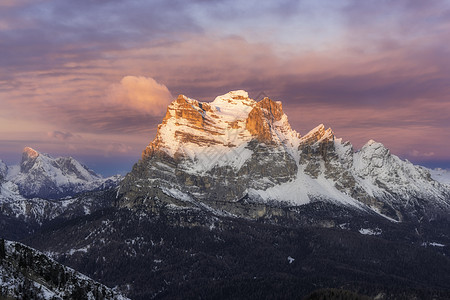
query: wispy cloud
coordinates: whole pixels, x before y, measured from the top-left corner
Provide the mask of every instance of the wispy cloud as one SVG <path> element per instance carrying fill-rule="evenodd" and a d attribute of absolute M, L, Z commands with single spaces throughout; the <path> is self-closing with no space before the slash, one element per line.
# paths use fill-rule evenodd
<path fill-rule="evenodd" d="M 53 132 L 48 132 L 48 136 L 55 139 L 63 141 L 66 141 L 73 138 L 75 136 L 71 133 L 69 132 L 55 131 L 51 131 Z"/>
<path fill-rule="evenodd" d="M 411 151 L 411 155 L 414 157 L 431 157 L 435 155 L 435 153 L 433 152 L 428 152 L 424 153 L 414 149 L 414 150 Z"/>

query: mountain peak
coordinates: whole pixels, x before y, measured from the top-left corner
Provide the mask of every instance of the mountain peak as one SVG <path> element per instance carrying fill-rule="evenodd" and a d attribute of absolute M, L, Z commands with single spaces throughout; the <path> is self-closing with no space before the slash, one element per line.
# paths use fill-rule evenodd
<path fill-rule="evenodd" d="M 371 139 L 361 148 L 361 152 L 366 153 L 370 153 L 375 154 L 379 156 L 385 156 L 390 154 L 390 151 L 381 143 L 375 141 Z"/>
<path fill-rule="evenodd" d="M 27 172 L 32 168 L 40 154 L 39 152 L 35 150 L 30 147 L 25 147 L 22 154 L 22 158 L 20 168 L 23 173 Z"/>
<path fill-rule="evenodd" d="M 234 115 L 240 115 L 240 111 L 245 109 L 245 107 L 252 107 L 257 103 L 253 99 L 249 98 L 247 92 L 242 90 L 235 91 L 231 91 L 223 95 L 218 96 L 209 104 L 214 107 L 223 114 Z"/>
<path fill-rule="evenodd" d="M 25 147 L 23 150 L 23 157 L 27 158 L 28 159 L 34 159 L 38 157 L 39 156 L 39 152 L 30 147 Z"/>
<path fill-rule="evenodd" d="M 236 91 L 231 91 L 223 95 L 216 97 L 216 99 L 247 99 L 249 98 L 248 94 L 249 93 L 244 90 L 234 90 Z"/>
<path fill-rule="evenodd" d="M 93 190 L 103 183 L 102 177 L 86 167 L 72 157 L 64 157 L 54 158 L 47 154 L 43 154 L 29 147 L 25 147 L 22 156 L 19 174 L 13 178 L 13 182 L 17 185 L 21 194 L 26 197 L 60 198 L 66 196 L 70 196 L 78 192 L 89 190 Z"/>
<path fill-rule="evenodd" d="M 182 94 L 179 94 L 176 100 L 180 100 L 180 101 L 182 100 L 186 100 L 190 99 L 186 96 Z"/>
<path fill-rule="evenodd" d="M 321 140 L 333 140 L 334 138 L 334 133 L 331 128 L 329 128 L 325 130 L 325 128 L 324 124 L 321 124 L 316 127 L 308 132 L 305 136 L 302 137 L 302 142 L 306 143 L 307 144 L 313 144 Z"/>
<path fill-rule="evenodd" d="M 143 152 L 143 158 L 150 157 L 155 153 L 166 154 L 172 157 L 187 157 L 193 160 L 203 153 L 207 147 L 213 147 L 217 153 L 222 153 L 227 149 L 243 146 L 253 139 L 270 144 L 277 144 L 281 142 L 280 137 L 286 138 L 297 135 L 291 128 L 283 111 L 281 102 L 272 100 L 267 97 L 258 102 L 248 97 L 248 92 L 241 90 L 236 90 L 217 97 L 211 102 L 201 102 L 181 95 L 168 106 L 166 115 L 158 128 L 157 136 L 146 148 Z"/>
<path fill-rule="evenodd" d="M 363 146 L 380 146 L 380 145 L 384 147 L 381 143 L 374 141 L 376 140 L 371 139 Z"/>

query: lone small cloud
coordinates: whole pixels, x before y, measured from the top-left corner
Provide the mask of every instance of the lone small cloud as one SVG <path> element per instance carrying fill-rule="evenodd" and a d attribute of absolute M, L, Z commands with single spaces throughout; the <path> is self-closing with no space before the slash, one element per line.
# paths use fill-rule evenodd
<path fill-rule="evenodd" d="M 421 152 L 417 150 L 415 150 L 415 149 L 411 151 L 411 155 L 415 157 L 430 157 L 435 155 L 435 153 L 433 152 Z"/>

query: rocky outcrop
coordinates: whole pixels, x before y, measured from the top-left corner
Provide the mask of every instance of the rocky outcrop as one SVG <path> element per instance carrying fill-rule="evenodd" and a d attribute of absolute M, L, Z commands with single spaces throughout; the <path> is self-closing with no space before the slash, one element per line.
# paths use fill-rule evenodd
<path fill-rule="evenodd" d="M 281 102 L 276 102 L 266 97 L 255 105 L 253 109 L 250 112 L 246 121 L 246 129 L 261 142 L 273 142 L 272 133 L 272 129 L 275 122 L 280 121 L 283 115 L 282 106 Z"/>
<path fill-rule="evenodd" d="M 187 121 L 191 126 L 195 126 L 200 128 L 204 128 L 204 116 L 203 118 L 204 110 L 199 105 L 198 101 L 188 101 L 188 99 L 180 94 L 176 100 L 178 107 L 175 112 L 175 117 L 178 121 L 178 119 L 183 119 Z M 171 116 L 166 116 L 166 118 Z"/>

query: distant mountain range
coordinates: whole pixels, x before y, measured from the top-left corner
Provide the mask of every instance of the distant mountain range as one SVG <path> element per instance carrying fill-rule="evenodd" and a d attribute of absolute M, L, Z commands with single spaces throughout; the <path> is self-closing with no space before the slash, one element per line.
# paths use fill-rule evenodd
<path fill-rule="evenodd" d="M 5 238 L 19 240 L 109 286 L 115 286 L 132 299 L 238 298 L 255 299 L 291 299 L 305 296 L 313 292 L 323 295 L 334 293 L 365 299 L 363 295 L 385 299 L 411 298 L 430 299 L 446 299 L 450 297 L 450 172 L 440 169 L 432 170 L 413 164 L 394 155 L 380 143 L 370 140 L 356 152 L 351 143 L 335 137 L 333 131 L 320 125 L 303 136 L 291 128 L 281 102 L 265 98 L 257 103 L 244 91 L 232 91 L 209 102 L 201 102 L 181 95 L 171 103 L 153 141 L 144 149 L 142 157 L 125 177 L 103 178 L 72 158 L 54 158 L 25 147 L 20 166 L 7 166 L 0 161 L 0 233 Z"/>
<path fill-rule="evenodd" d="M 106 178 L 97 174 L 71 157 L 53 158 L 47 154 L 41 153 L 27 146 L 23 152 L 20 166 L 8 166 L 0 159 L 0 214 L 4 219 L 13 218 L 7 222 L 0 222 L 0 229 L 7 232 L 17 232 L 12 237 L 24 235 L 31 230 L 30 225 L 34 226 L 64 215 L 68 216 L 73 215 L 86 214 L 102 206 L 102 202 L 92 200 L 93 194 L 116 187 L 122 178 L 118 175 Z M 27 225 L 23 228 L 13 220 L 24 220 L 21 225 Z"/>
<path fill-rule="evenodd" d="M 14 166 L 9 168 L 2 162 L 0 162 L 0 179 L 6 180 L 16 185 L 19 193 L 23 196 L 29 198 L 60 199 L 69 196 L 73 196 L 82 192 L 103 188 L 108 185 L 112 185 L 118 181 L 119 177 L 110 177 L 105 179 L 101 175 L 97 174 L 71 157 L 67 157 L 53 158 L 47 154 L 41 153 L 29 147 L 25 147 L 22 156 L 20 166 Z"/>

